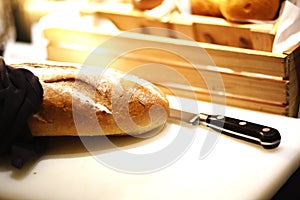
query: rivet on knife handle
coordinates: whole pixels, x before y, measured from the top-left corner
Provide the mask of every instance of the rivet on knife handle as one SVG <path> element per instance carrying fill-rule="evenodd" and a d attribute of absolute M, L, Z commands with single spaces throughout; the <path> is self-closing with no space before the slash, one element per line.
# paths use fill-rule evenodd
<path fill-rule="evenodd" d="M 199 114 L 198 119 L 203 122 L 209 127 L 217 131 L 233 137 L 247 141 L 253 142 L 262 145 L 264 148 L 269 149 L 276 148 L 280 143 L 281 137 L 279 131 L 273 128 L 266 126 L 246 121 L 232 118 L 221 115 L 215 115 Z"/>

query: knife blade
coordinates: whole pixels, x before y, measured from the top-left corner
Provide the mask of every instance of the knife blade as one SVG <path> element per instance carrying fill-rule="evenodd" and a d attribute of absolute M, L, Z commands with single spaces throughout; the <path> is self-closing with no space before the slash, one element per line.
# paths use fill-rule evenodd
<path fill-rule="evenodd" d="M 271 149 L 275 148 L 279 146 L 281 140 L 281 136 L 278 130 L 274 128 L 254 123 L 221 115 L 213 115 L 202 113 L 197 114 L 183 111 L 174 109 L 171 109 L 169 118 L 177 121 L 181 121 L 187 124 L 194 126 L 204 125 L 216 131 L 235 138 L 261 145 L 264 149 Z"/>

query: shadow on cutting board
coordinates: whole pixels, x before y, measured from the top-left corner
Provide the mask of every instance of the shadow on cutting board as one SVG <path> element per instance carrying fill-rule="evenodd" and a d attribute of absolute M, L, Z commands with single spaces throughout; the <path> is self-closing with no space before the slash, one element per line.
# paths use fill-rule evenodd
<path fill-rule="evenodd" d="M 15 168 L 10 165 L 10 156 L 4 156 L 0 157 L 0 172 L 6 172 L 11 171 L 11 178 L 15 179 L 20 180 L 24 178 L 31 173 L 35 166 L 40 162 L 44 160 L 50 159 L 73 158 L 91 156 L 95 152 L 98 154 L 114 151 L 118 149 L 124 149 L 124 150 L 144 145 L 150 143 L 155 140 L 162 136 L 168 132 L 168 125 L 165 125 L 149 132 L 136 136 L 94 136 L 76 137 L 72 136 L 64 137 L 50 137 L 47 145 L 47 150 L 41 157 L 28 162 L 20 169 Z"/>
<path fill-rule="evenodd" d="M 163 126 L 146 133 L 140 135 L 134 136 L 126 135 L 128 136 L 92 136 L 72 137 L 74 136 L 66 137 L 54 137 L 50 138 L 48 149 L 43 158 L 45 159 L 69 158 L 89 156 L 96 152 L 98 154 L 117 150 L 118 149 L 125 149 L 141 146 L 149 143 L 164 135 L 162 130 L 167 129 L 167 126 Z"/>

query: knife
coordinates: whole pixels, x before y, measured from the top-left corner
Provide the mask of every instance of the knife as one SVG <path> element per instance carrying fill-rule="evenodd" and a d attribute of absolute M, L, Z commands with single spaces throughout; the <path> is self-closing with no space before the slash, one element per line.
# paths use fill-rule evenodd
<path fill-rule="evenodd" d="M 264 149 L 271 149 L 275 148 L 279 146 L 281 140 L 281 136 L 278 130 L 274 128 L 254 123 L 221 115 L 213 115 L 202 113 L 196 114 L 174 109 L 171 109 L 169 119 L 173 119 L 173 120 L 185 122 L 187 124 L 194 126 L 204 125 L 216 131 L 235 138 L 261 145 Z"/>

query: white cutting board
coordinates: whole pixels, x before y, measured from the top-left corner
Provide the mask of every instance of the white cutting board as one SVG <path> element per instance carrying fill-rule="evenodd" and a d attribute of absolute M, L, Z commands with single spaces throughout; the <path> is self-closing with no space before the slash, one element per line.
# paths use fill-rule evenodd
<path fill-rule="evenodd" d="M 227 136 L 219 136 L 216 144 L 212 150 L 206 157 L 199 159 L 200 151 L 208 134 L 214 134 L 203 128 L 196 129 L 193 139 L 185 152 L 174 161 L 154 172 L 136 174 L 121 172 L 108 166 L 95 159 L 97 155 L 109 155 L 116 150 L 106 146 L 104 139 L 97 139 L 93 146 L 94 153 L 89 152 L 81 142 L 80 138 L 55 138 L 51 139 L 48 153 L 35 162 L 29 163 L 21 170 L 14 169 L 8 164 L 3 164 L 2 158 L 0 168 L 0 199 L 88 199 L 120 199 L 124 200 L 141 199 L 145 200 L 149 199 L 190 199 L 268 199 L 273 196 L 300 164 L 300 124 L 300 120 L 286 117 L 226 107 L 226 115 L 274 127 L 281 131 L 282 141 L 279 147 L 273 150 L 266 150 L 259 146 L 231 138 Z M 168 123 L 159 134 L 147 139 L 137 139 L 125 137 L 111 139 L 121 150 L 133 154 L 141 154 L 146 156 L 164 149 L 173 142 L 179 133 L 180 125 Z M 204 111 L 208 110 L 209 104 L 198 102 Z M 167 159 L 163 153 L 155 162 L 163 162 L 159 159 Z"/>

